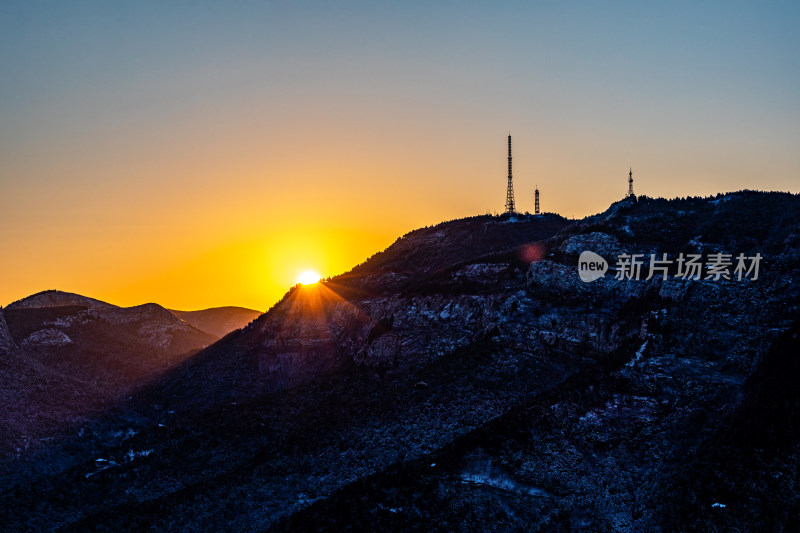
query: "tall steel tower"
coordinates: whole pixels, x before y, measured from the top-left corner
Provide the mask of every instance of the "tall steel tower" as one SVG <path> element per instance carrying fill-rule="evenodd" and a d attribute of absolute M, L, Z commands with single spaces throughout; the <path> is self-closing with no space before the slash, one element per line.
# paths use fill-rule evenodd
<path fill-rule="evenodd" d="M 511 214 L 515 213 L 515 206 L 513 189 L 512 174 L 512 165 L 511 142 L 511 136 L 509 132 L 508 139 L 508 176 L 507 195 L 505 207 L 506 207 L 506 213 Z"/>
<path fill-rule="evenodd" d="M 535 210 L 534 214 L 539 216 L 540 212 L 539 193 L 538 185 L 537 184 L 535 191 Z"/>
<path fill-rule="evenodd" d="M 628 191 L 628 197 L 635 197 L 633 187 L 632 169 L 633 168 L 629 169 L 629 178 L 628 182 L 629 186 Z"/>

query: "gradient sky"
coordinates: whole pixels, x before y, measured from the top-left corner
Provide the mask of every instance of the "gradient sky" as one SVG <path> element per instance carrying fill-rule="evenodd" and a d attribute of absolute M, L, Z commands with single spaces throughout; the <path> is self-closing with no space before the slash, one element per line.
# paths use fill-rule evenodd
<path fill-rule="evenodd" d="M 410 230 L 449 219 L 503 210 L 506 182 L 506 134 L 513 134 L 515 190 L 518 210 L 532 210 L 534 185 L 540 187 L 542 209 L 575 218 L 599 212 L 626 193 L 628 167 L 633 166 L 636 193 L 673 198 L 746 188 L 800 192 L 800 2 L 434 2 L 144 2 L 3 2 L 0 6 L 0 298 L 2 305 L 40 290 L 58 287 L 126 306 L 152 301 L 181 310 L 233 304 L 264 310 L 277 300 L 307 267 L 329 276 L 344 272 Z"/>

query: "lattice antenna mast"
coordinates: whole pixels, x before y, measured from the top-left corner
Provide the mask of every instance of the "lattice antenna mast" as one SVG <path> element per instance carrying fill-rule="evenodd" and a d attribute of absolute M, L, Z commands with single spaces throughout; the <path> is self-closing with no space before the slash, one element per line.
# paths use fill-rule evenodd
<path fill-rule="evenodd" d="M 629 169 L 629 176 L 628 185 L 629 183 L 628 192 L 628 196 L 630 197 L 634 197 L 633 181 L 632 174 L 632 169 L 633 168 Z"/>
<path fill-rule="evenodd" d="M 509 132 L 508 139 L 508 176 L 507 195 L 505 207 L 506 209 L 506 213 L 512 214 L 516 212 L 515 207 L 513 188 L 512 169 L 511 136 Z"/>
<path fill-rule="evenodd" d="M 535 191 L 535 215 L 539 215 L 540 213 L 540 208 L 539 197 L 540 193 L 539 192 L 538 186 L 537 184 Z"/>

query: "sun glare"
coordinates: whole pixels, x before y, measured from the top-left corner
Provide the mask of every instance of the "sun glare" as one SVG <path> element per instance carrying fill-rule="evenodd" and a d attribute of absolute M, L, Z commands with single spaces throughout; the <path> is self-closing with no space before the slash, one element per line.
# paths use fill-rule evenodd
<path fill-rule="evenodd" d="M 301 273 L 297 278 L 297 282 L 304 285 L 308 285 L 316 283 L 320 281 L 321 277 L 318 273 L 310 270 L 308 270 Z"/>

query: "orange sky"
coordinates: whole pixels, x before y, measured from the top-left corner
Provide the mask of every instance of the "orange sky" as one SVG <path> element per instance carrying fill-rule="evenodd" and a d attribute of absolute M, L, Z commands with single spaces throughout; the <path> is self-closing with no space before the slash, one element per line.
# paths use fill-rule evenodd
<path fill-rule="evenodd" d="M 705 195 L 742 188 L 800 191 L 797 8 L 674 5 L 671 11 L 634 4 L 613 9 L 511 5 L 500 8 L 414 5 L 370 9 L 358 4 L 219 8 L 150 4 L 122 7 L 89 2 L 49 9 L 10 2 L 0 14 L 0 213 L 0 305 L 50 287 L 73 291 L 123 306 L 153 301 L 181 310 L 233 304 L 264 310 L 277 300 L 306 268 L 327 276 L 344 272 L 412 229 L 449 219 L 502 210 L 506 196 L 506 132 L 512 131 L 517 209 L 533 210 L 533 187 L 540 187 L 542 209 L 577 218 L 601 211 L 626 192 L 628 165 L 633 166 L 636 193 L 657 196 Z"/>

